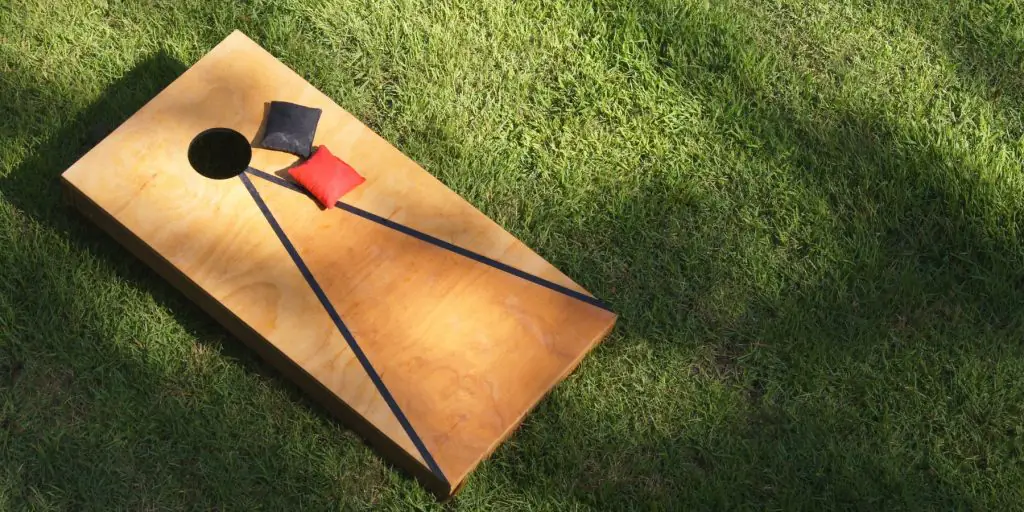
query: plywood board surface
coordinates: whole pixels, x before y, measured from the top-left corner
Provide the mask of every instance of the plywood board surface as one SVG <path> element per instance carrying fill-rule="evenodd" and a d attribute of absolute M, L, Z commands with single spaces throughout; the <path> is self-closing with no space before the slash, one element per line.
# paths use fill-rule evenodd
<path fill-rule="evenodd" d="M 612 328 L 616 316 L 583 289 L 241 33 L 236 31 L 63 173 L 64 183 L 76 205 L 288 376 L 439 494 L 449 494 L 519 424 L 524 416 Z M 266 101 L 287 101 L 324 109 L 314 144 L 324 144 L 368 179 L 344 198 L 342 207 L 325 211 L 277 172 L 296 161 L 296 156 L 254 148 L 250 172 L 225 180 L 208 179 L 191 169 L 186 149 L 197 134 L 212 127 L 232 128 L 252 140 L 261 126 Z"/>

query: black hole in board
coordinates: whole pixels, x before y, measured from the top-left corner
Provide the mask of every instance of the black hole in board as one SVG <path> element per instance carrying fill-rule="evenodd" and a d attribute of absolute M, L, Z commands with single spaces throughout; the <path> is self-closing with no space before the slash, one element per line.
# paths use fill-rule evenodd
<path fill-rule="evenodd" d="M 188 152 L 188 158 L 191 165 L 196 171 L 207 178 L 216 179 L 227 179 L 237 176 L 247 168 L 251 160 L 252 150 L 248 140 L 239 132 L 226 128 L 212 128 L 202 132 L 195 137 L 190 144 Z"/>

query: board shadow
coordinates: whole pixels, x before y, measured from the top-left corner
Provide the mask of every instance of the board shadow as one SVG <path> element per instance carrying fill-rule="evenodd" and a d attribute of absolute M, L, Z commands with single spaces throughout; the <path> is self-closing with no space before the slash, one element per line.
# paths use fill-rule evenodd
<path fill-rule="evenodd" d="M 198 309 L 146 269 L 142 263 L 131 257 L 102 231 L 77 214 L 63 199 L 60 184 L 61 173 L 119 126 L 154 96 L 189 68 L 163 50 L 141 61 L 131 70 L 111 84 L 87 109 L 64 125 L 6 176 L 0 179 L 0 194 L 19 210 L 41 224 L 60 232 L 78 249 L 97 255 L 113 267 L 124 277 L 144 288 L 152 290 L 155 298 L 173 311 L 183 307 L 187 312 L 181 315 L 182 324 L 191 331 L 203 334 L 205 338 L 223 338 L 210 321 L 198 314 Z M 246 360 L 245 352 L 228 346 L 233 356 Z"/>

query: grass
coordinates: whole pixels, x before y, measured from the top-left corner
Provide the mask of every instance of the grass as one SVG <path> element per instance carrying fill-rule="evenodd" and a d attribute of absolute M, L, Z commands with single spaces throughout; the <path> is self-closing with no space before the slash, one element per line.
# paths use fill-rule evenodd
<path fill-rule="evenodd" d="M 290 0 L 278 2 L 9 0 L 0 8 L 0 509 L 467 509 L 1008 509 L 1024 501 L 1024 8 L 1012 0 L 801 1 L 779 0 L 588 2 Z M 620 313 L 618 329 L 470 479 L 460 497 L 442 506 L 315 407 L 197 309 L 58 199 L 57 175 L 83 151 L 236 27 L 242 30 Z"/>

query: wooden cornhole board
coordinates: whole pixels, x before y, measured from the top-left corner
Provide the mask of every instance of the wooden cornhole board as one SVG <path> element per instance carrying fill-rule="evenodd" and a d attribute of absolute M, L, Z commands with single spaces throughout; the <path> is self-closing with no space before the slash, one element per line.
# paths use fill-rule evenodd
<path fill-rule="evenodd" d="M 451 495 L 471 471 L 502 442 L 547 392 L 568 374 L 613 325 L 617 316 L 567 277 L 237 30 L 63 173 L 63 183 L 73 204 L 392 460 L 441 496 Z M 367 182 L 343 198 L 341 207 L 324 211 L 279 175 L 296 156 L 254 148 L 250 171 L 218 181 L 198 174 L 189 164 L 186 151 L 196 134 L 213 127 L 232 128 L 252 140 L 261 126 L 266 101 L 283 100 L 323 109 L 314 145 L 324 144 L 367 178 Z"/>

